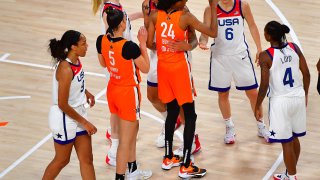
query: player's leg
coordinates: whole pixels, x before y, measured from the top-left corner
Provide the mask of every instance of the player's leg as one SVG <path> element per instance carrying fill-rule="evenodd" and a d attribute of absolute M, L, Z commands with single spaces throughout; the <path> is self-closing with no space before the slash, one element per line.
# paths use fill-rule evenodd
<path fill-rule="evenodd" d="M 117 151 L 119 143 L 119 137 L 118 133 L 119 129 L 119 122 L 120 120 L 117 114 L 111 113 L 110 117 L 110 121 L 112 129 L 113 130 L 111 136 L 111 145 L 106 157 L 106 163 L 112 166 L 116 166 L 116 159 Z"/>
<path fill-rule="evenodd" d="M 76 150 L 80 165 L 80 170 L 82 178 L 82 179 L 86 179 L 88 180 L 92 179 L 92 180 L 96 179 L 95 176 L 95 172 L 93 164 L 92 144 L 91 136 L 87 135 L 89 134 L 84 134 L 76 137 L 74 145 Z"/>
<path fill-rule="evenodd" d="M 55 153 L 55 157 L 54 158 L 47 167 L 42 178 L 43 180 L 47 180 L 55 179 L 62 169 L 68 164 L 70 160 L 70 156 L 72 151 L 73 143 L 66 144 L 64 145 L 54 142 Z"/>

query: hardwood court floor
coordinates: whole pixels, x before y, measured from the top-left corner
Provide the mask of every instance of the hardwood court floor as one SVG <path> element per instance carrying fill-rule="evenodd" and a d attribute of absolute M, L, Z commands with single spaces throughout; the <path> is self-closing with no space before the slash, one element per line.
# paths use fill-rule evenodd
<path fill-rule="evenodd" d="M 198 166 L 207 168 L 208 174 L 204 179 L 217 179 L 221 180 L 242 179 L 262 179 L 273 164 L 281 151 L 281 146 L 277 144 L 270 145 L 263 142 L 257 135 L 255 121 L 245 94 L 232 88 L 231 93 L 231 101 L 233 116 L 236 125 L 237 141 L 234 145 L 228 146 L 224 145 L 223 140 L 225 129 L 217 104 L 217 94 L 207 90 L 209 68 L 209 53 L 196 48 L 193 52 L 193 72 L 198 94 L 196 101 L 196 108 L 198 116 L 197 129 L 202 146 L 202 151 L 194 157 Z M 6 53 L 12 54 L 6 59 L 43 65 L 53 66 L 47 50 L 48 39 L 56 37 L 60 38 L 63 32 L 69 29 L 75 29 L 86 35 L 89 46 L 87 56 L 82 61 L 87 72 L 104 73 L 98 63 L 95 47 L 95 39 L 101 32 L 101 25 L 99 17 L 92 15 L 90 1 L 84 0 L 72 1 L 54 0 L 0 0 L 0 57 Z M 0 173 L 50 133 L 47 117 L 51 102 L 52 70 L 8 63 L 0 62 L 0 97 L 11 96 L 31 96 L 31 99 L 0 100 L 0 121 L 10 121 L 6 127 L 0 127 Z M 319 96 L 316 91 L 316 86 L 317 73 L 315 65 L 319 57 L 317 48 L 320 25 L 320 15 L 318 11 L 320 7 L 320 2 L 311 0 L 302 1 L 294 0 L 287 1 L 275 0 L 274 2 L 288 19 L 301 42 L 312 76 L 309 96 L 308 117 L 308 133 L 306 137 L 301 139 L 302 151 L 298 167 L 299 179 L 319 179 L 320 149 L 318 144 L 320 137 L 319 128 Z M 178 168 L 166 172 L 161 170 L 160 165 L 164 149 L 155 148 L 154 142 L 162 126 L 153 119 L 143 116 L 140 122 L 140 129 L 137 149 L 139 165 L 142 169 L 151 168 L 154 174 L 152 179 L 177 179 Z M 95 107 L 89 110 L 89 119 L 98 127 L 98 133 L 93 138 L 94 163 L 96 171 L 97 179 L 114 179 L 115 168 L 107 166 L 104 161 L 106 153 L 109 147 L 105 139 L 105 130 L 109 123 L 108 119 L 109 115 L 107 105 L 97 103 Z M 53 143 L 50 139 L 2 178 L 4 179 L 40 179 L 45 168 L 54 156 Z M 263 48 L 267 48 L 268 44 L 263 39 L 263 27 L 269 20 L 280 20 L 264 0 L 250 0 L 251 6 L 256 22 L 261 33 Z M 57 179 L 80 179 L 79 165 L 74 152 L 70 163 L 61 173 Z M 98 94 L 107 85 L 104 77 L 86 75 L 87 88 L 94 94 Z M 146 78 L 144 74 L 141 86 L 143 96 L 142 105 L 142 110 L 156 116 L 161 117 L 153 108 L 146 98 Z M 190 0 L 187 4 L 192 12 L 201 20 L 206 1 Z M 127 0 L 123 2 L 124 7 L 130 12 L 140 11 L 140 1 Z M 136 36 L 139 27 L 144 24 L 142 20 L 132 22 L 133 32 Z M 253 56 L 255 53 L 254 43 L 246 31 L 248 40 Z M 182 144 L 179 139 L 175 138 L 175 148 Z M 283 162 L 275 172 L 282 172 L 284 168 Z M 260 80 L 260 70 L 256 67 L 257 76 Z M 267 114 L 267 99 L 264 105 L 265 114 Z M 106 100 L 103 95 L 100 100 Z"/>

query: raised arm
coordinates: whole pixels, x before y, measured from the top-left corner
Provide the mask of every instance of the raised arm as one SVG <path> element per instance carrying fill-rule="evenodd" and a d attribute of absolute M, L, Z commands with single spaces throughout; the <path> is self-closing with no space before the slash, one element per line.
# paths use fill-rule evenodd
<path fill-rule="evenodd" d="M 148 29 L 149 17 L 149 13 L 150 9 L 149 5 L 148 0 L 144 0 L 142 4 L 142 12 L 144 20 L 144 25 L 146 28 L 147 29 Z"/>
<path fill-rule="evenodd" d="M 260 53 L 259 57 L 260 59 L 261 75 L 261 79 L 260 86 L 257 98 L 255 109 L 255 116 L 257 120 L 261 119 L 263 114 L 262 110 L 260 107 L 266 95 L 269 85 L 269 78 L 270 70 L 272 63 L 271 59 L 270 58 L 267 53 L 267 52 L 263 51 L 265 52 Z"/>
<path fill-rule="evenodd" d="M 255 43 L 257 49 L 256 58 L 255 62 L 259 64 L 259 55 L 262 50 L 260 36 L 259 31 L 257 27 L 253 16 L 249 5 L 248 2 L 244 1 L 241 1 L 242 7 L 241 6 L 243 14 L 243 15 L 247 23 L 252 37 Z"/>
<path fill-rule="evenodd" d="M 137 36 L 140 43 L 140 47 L 141 55 L 133 61 L 135 62 L 135 63 L 141 71 L 141 72 L 146 73 L 148 73 L 150 67 L 150 63 L 149 56 L 148 56 L 146 43 L 147 39 L 147 32 L 145 28 L 146 27 L 140 27 L 140 29 Z"/>
<path fill-rule="evenodd" d="M 154 41 L 155 32 L 155 28 L 157 16 L 157 12 L 152 12 L 149 17 L 148 30 L 147 28 L 148 34 L 147 43 L 147 47 L 152 50 L 156 50 L 156 47 Z"/>

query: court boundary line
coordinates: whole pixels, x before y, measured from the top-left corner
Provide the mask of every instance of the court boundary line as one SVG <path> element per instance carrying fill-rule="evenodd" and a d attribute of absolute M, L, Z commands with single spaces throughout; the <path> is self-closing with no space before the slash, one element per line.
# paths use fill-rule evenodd
<path fill-rule="evenodd" d="M 0 100 L 7 100 L 22 99 L 28 99 L 32 97 L 30 96 L 2 96 L 1 98 L 0 96 Z"/>
<path fill-rule="evenodd" d="M 265 1 L 273 10 L 285 25 L 287 25 L 290 29 L 290 36 L 291 36 L 294 43 L 298 45 L 302 52 L 303 52 L 303 50 L 300 42 L 294 30 L 290 24 L 289 22 L 284 15 L 280 10 L 273 2 L 272 0 L 265 0 Z M 263 180 L 269 180 L 271 176 L 272 176 L 279 166 L 283 160 L 283 152 L 282 150 L 277 159 L 269 170 L 266 174 L 262 179 Z"/>

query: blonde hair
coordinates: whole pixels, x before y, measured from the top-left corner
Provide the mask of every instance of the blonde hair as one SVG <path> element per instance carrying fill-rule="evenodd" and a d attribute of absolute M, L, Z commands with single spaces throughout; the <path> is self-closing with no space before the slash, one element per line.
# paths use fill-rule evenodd
<path fill-rule="evenodd" d="M 97 11 L 98 13 L 99 8 L 102 3 L 102 0 L 92 0 L 92 10 L 94 15 L 96 15 Z"/>

